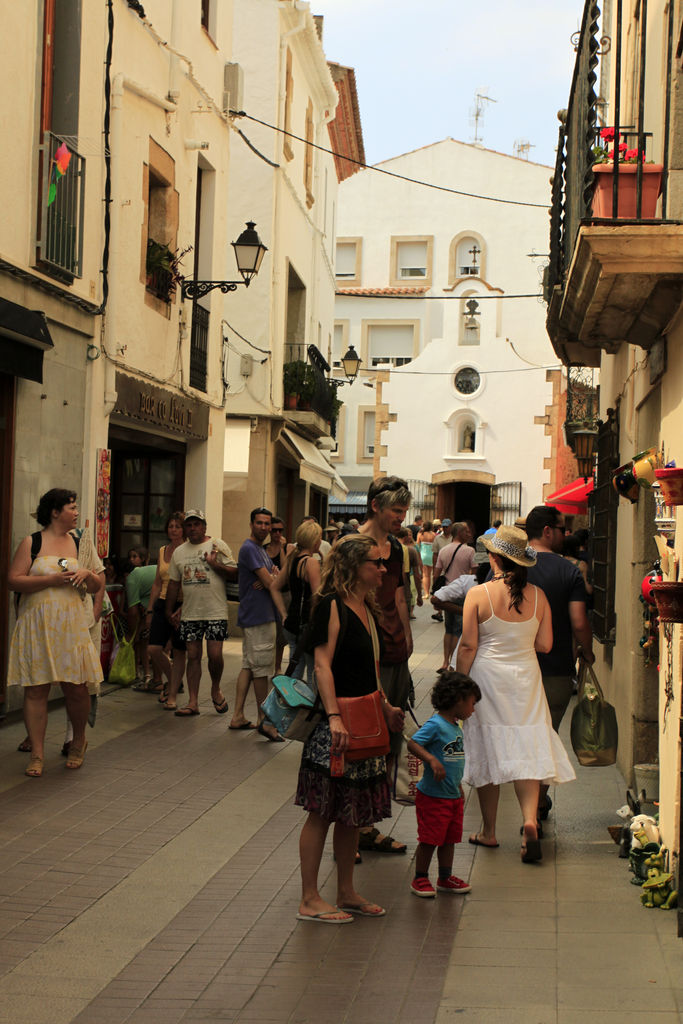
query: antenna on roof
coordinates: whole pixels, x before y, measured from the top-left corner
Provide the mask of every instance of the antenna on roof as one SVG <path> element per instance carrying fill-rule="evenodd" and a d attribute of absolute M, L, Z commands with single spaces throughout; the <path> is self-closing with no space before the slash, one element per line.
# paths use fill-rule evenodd
<path fill-rule="evenodd" d="M 479 134 L 480 120 L 482 122 L 487 103 L 494 103 L 498 101 L 488 96 L 488 87 L 479 87 L 475 93 L 475 105 L 470 111 L 471 123 L 474 122 L 474 132 L 473 145 L 481 145 L 484 140 Z"/>
<path fill-rule="evenodd" d="M 529 152 L 531 148 L 535 148 L 535 145 L 530 143 L 527 139 L 519 139 L 514 142 L 513 148 L 514 156 L 518 158 L 528 160 L 529 158 Z"/>

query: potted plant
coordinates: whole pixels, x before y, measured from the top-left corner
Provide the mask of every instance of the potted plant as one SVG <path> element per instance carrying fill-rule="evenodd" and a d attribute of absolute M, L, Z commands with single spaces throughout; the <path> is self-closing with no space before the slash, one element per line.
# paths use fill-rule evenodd
<path fill-rule="evenodd" d="M 316 378 L 314 366 L 305 363 L 303 377 L 299 394 L 298 408 L 304 411 L 310 410 L 316 389 Z"/>
<path fill-rule="evenodd" d="M 176 285 L 183 279 L 179 271 L 183 257 L 192 249 L 191 245 L 182 250 L 171 250 L 167 244 L 157 242 L 150 238 L 147 243 L 146 262 L 146 287 L 158 297 L 165 301 L 170 302 L 175 292 Z"/>
<path fill-rule="evenodd" d="M 618 202 L 617 217 L 621 219 L 635 219 L 637 212 L 637 179 L 639 152 L 615 137 L 615 128 L 605 127 L 600 132 L 601 143 L 593 147 L 594 162 L 591 168 L 595 177 L 592 204 L 592 217 L 612 218 L 612 199 L 615 158 L 618 163 Z M 655 217 L 657 201 L 661 188 L 663 165 L 645 161 L 645 154 L 641 151 L 642 172 L 641 218 L 651 219 Z"/>
<path fill-rule="evenodd" d="M 301 360 L 294 360 L 284 365 L 283 378 L 284 408 L 291 410 L 296 409 L 300 394 L 303 386 L 306 368 L 306 364 Z"/>

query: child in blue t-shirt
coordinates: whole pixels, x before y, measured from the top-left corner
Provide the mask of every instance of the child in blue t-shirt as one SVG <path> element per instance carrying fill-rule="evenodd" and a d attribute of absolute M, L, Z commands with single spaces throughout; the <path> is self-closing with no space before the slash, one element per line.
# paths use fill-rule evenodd
<path fill-rule="evenodd" d="M 411 883 L 411 890 L 417 897 L 434 898 L 438 892 L 464 895 L 472 889 L 470 885 L 452 874 L 454 847 L 462 838 L 464 800 L 461 785 L 464 769 L 463 733 L 456 720 L 469 719 L 482 695 L 479 687 L 470 677 L 449 669 L 442 674 L 432 690 L 431 700 L 436 713 L 408 740 L 408 750 L 424 762 L 424 774 L 417 786 L 416 805 L 419 844 L 417 848 L 415 877 Z M 429 879 L 429 867 L 436 847 L 439 871 L 436 892 Z"/>

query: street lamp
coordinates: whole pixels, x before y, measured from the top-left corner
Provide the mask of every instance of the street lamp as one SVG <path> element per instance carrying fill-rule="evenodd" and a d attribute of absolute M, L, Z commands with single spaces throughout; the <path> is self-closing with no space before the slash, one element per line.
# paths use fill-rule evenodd
<path fill-rule="evenodd" d="M 243 281 L 203 281 L 182 279 L 181 294 L 183 299 L 192 299 L 201 298 L 209 292 L 217 288 L 224 294 L 237 290 L 238 285 L 243 284 L 248 287 L 253 277 L 258 273 L 265 253 L 267 249 L 260 240 L 255 228 L 255 223 L 250 220 L 236 242 L 231 243 L 234 249 L 238 269 L 242 277 Z"/>
<path fill-rule="evenodd" d="M 348 350 L 341 360 L 342 366 L 348 382 L 353 383 L 357 377 L 360 367 L 362 361 L 354 349 L 353 345 L 350 345 Z"/>
<path fill-rule="evenodd" d="M 584 481 L 593 476 L 594 460 L 597 438 L 597 430 L 593 429 L 580 429 L 573 432 L 572 445 L 576 459 L 579 475 L 583 477 Z"/>

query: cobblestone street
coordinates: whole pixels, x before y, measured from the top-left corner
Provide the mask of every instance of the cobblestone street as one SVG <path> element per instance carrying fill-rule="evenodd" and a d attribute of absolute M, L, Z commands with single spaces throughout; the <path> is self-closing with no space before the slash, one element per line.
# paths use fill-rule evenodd
<path fill-rule="evenodd" d="M 201 716 L 184 721 L 164 712 L 154 696 L 116 689 L 103 697 L 82 771 L 66 773 L 60 755 L 64 710 L 51 710 L 45 773 L 41 781 L 25 778 L 26 756 L 15 751 L 24 734 L 21 721 L 6 722 L 1 736 L 0 831 L 3 870 L 0 879 L 0 1021 L 9 1024 L 167 1024 L 214 1021 L 331 1024 L 395 1021 L 407 1024 L 459 1021 L 537 1024 L 642 1024 L 643 1020 L 672 1024 L 683 1019 L 683 945 L 676 937 L 676 914 L 645 910 L 606 830 L 625 799 L 625 784 L 615 769 L 578 769 L 578 781 L 554 792 L 541 866 L 519 864 L 519 811 L 509 786 L 501 801 L 499 849 L 491 852 L 465 843 L 456 850 L 455 873 L 471 881 L 470 895 L 417 901 L 408 890 L 416 841 L 413 808 L 397 808 L 392 834 L 409 844 L 409 856 L 365 855 L 357 874 L 360 891 L 388 908 L 386 917 L 338 928 L 300 924 L 295 917 L 299 893 L 298 838 L 303 813 L 292 804 L 301 745 L 269 743 L 252 732 L 227 732 L 228 716 L 215 715 L 203 678 Z M 420 721 L 430 713 L 427 695 L 440 659 L 442 629 L 424 608 L 418 611 L 413 669 Z M 227 642 L 224 692 L 231 703 L 239 664 L 239 642 Z M 325 895 L 334 897 L 334 864 L 328 848 L 321 868 Z M 478 805 L 473 792 L 466 803 L 465 834 L 479 826 Z"/>

